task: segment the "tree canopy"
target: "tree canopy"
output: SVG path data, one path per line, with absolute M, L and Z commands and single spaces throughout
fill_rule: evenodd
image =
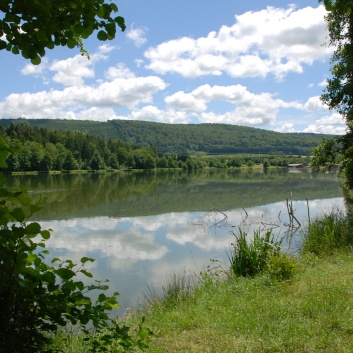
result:
M 330 110 L 337 111 L 345 120 L 347 127 L 346 134 L 337 138 L 332 141 L 325 141 L 318 146 L 315 150 L 315 158 L 314 163 L 317 165 L 325 165 L 329 168 L 335 163 L 341 163 L 341 170 L 345 177 L 346 184 L 349 189 L 353 189 L 353 23 L 352 2 L 347 0 L 325 0 L 324 2 L 328 13 L 325 17 L 329 34 L 329 40 L 328 45 L 333 46 L 334 50 L 331 60 L 331 71 L 332 77 L 327 80 L 328 84 L 321 97 L 322 102 L 329 107 Z
M 159 154 L 187 153 L 204 152 L 208 154 L 261 153 L 273 153 L 282 152 L 286 154 L 301 155 L 309 155 L 316 146 L 325 138 L 329 140 L 333 139 L 334 135 L 322 135 L 310 133 L 283 133 L 250 127 L 222 124 L 168 124 L 144 121 L 110 120 L 103 122 L 84 120 L 34 119 L 0 119 L 0 126 L 8 127 L 12 124 L 16 125 L 23 124 L 34 127 L 73 132 L 82 131 L 90 135 L 113 140 L 120 140 L 131 145 L 136 145 L 146 147 L 154 146 Z
M 124 18 L 120 16 L 114 16 L 118 11 L 117 5 L 111 1 L 107 2 L 103 0 L 75 0 L 71 1 L 63 0 L 0 0 L 0 50 L 5 50 L 10 51 L 14 54 L 22 54 L 23 57 L 31 60 L 32 64 L 39 64 L 47 49 L 52 49 L 56 46 L 65 46 L 71 48 L 79 47 L 82 54 L 86 53 L 83 46 L 82 40 L 87 38 L 97 31 L 97 38 L 102 41 L 115 39 L 117 26 L 123 31 L 126 29 Z
M 347 14 L 352 12 L 353 5 L 351 1 L 349 0 L 319 0 L 319 4 L 323 2 L 325 6 L 327 11 L 337 11 L 341 13 L 341 14 L 345 13 Z

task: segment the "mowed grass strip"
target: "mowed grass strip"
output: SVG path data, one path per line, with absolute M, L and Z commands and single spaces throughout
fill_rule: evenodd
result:
M 297 259 L 297 270 L 293 280 L 280 283 L 273 282 L 264 275 L 253 278 L 237 278 L 222 282 L 205 279 L 195 293 L 180 302 L 169 305 L 157 301 L 148 311 L 145 324 L 156 333 L 150 352 L 274 352 L 353 352 L 353 253 L 349 251 L 342 251 L 329 256 L 320 258 L 313 255 L 306 255 Z

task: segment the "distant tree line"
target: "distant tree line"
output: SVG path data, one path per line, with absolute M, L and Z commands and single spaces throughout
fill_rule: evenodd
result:
M 180 168 L 186 170 L 192 170 L 206 167 L 225 168 L 236 168 L 244 166 L 251 167 L 257 164 L 262 164 L 264 168 L 275 166 L 285 167 L 290 163 L 310 163 L 307 159 L 298 161 L 298 157 L 293 157 L 282 154 L 251 155 L 247 154 L 239 155 L 209 155 L 201 154 L 191 157 L 188 153 L 170 154 L 158 154 L 156 146 L 151 144 L 147 147 L 135 146 L 119 140 L 106 139 L 78 132 L 65 131 L 36 127 L 31 127 L 25 124 L 12 124 L 7 127 L 0 126 L 0 134 L 5 137 L 9 144 L 16 145 L 20 148 L 19 154 L 11 154 L 7 157 L 8 171 L 17 171 L 21 172 L 34 171 L 48 172 L 53 171 L 88 170 L 96 171 L 106 169 L 146 169 L 165 168 L 169 169 Z
M 25 124 L 54 130 L 75 131 L 85 132 L 90 135 L 113 140 L 121 140 L 131 145 L 147 147 L 154 145 L 159 153 L 168 154 L 188 153 L 193 154 L 199 152 L 210 154 L 223 154 L 248 153 L 258 154 L 279 153 L 301 155 L 309 155 L 312 151 L 323 139 L 329 140 L 333 139 L 334 135 L 322 135 L 310 133 L 282 133 L 249 127 L 223 124 L 167 124 L 143 121 L 111 120 L 106 122 L 50 119 L 0 119 L 0 125 L 7 126 L 14 124 Z
M 169 168 L 188 167 L 190 157 L 184 154 L 178 155 L 163 156 L 159 157 L 154 146 L 144 147 L 133 146 L 118 140 L 106 140 L 102 138 L 88 135 L 83 133 L 53 130 L 44 128 L 32 127 L 24 124 L 16 125 L 13 124 L 8 127 L 2 127 L 0 132 L 10 144 L 14 144 L 20 147 L 20 152 L 17 154 L 10 154 L 7 159 L 8 171 L 50 171 L 55 170 L 59 171 L 66 170 L 94 170 L 128 168 L 145 169 L 153 169 L 157 167 L 164 168 Z

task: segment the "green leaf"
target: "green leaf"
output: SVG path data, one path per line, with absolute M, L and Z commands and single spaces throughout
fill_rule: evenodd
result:
M 75 304 L 78 305 L 84 305 L 91 304 L 91 301 L 88 299 L 83 299 L 76 301 Z
M 97 37 L 100 41 L 106 41 L 108 38 L 108 36 L 106 32 L 102 30 L 98 32 Z
M 83 28 L 81 36 L 83 39 L 87 39 L 93 32 L 93 29 L 90 27 L 86 27 L 88 28 Z
M 87 257 L 82 257 L 81 260 L 82 265 L 83 264 L 89 261 L 92 262 L 96 261 L 95 260 L 95 259 Z
M 18 55 L 20 52 L 17 46 L 13 46 L 12 51 L 13 54 Z
M 83 269 L 79 271 L 84 274 L 86 276 L 90 278 L 91 278 L 93 277 L 92 273 L 89 272 Z
M 27 225 L 25 229 L 25 233 L 29 235 L 36 235 L 40 233 L 41 229 L 40 225 L 38 223 L 34 222 L 35 223 L 29 223 L 31 224 Z
M 104 293 L 101 293 L 98 297 L 98 302 L 101 303 L 105 301 L 107 297 L 106 296 Z
M 6 42 L 2 40 L 0 40 L 0 50 L 2 50 L 6 48 Z
M 23 210 L 24 209 L 18 208 L 16 208 L 10 213 L 16 220 L 17 221 L 22 223 L 25 218 L 25 214 Z
M 49 41 L 47 44 L 47 48 L 50 49 L 54 49 L 55 45 L 53 41 Z
M 106 305 L 114 309 L 118 309 L 119 308 L 119 304 L 117 302 L 113 303 L 115 302 L 107 302 Z
M 35 254 L 31 254 L 26 258 L 26 262 L 29 263 L 31 263 L 35 261 L 37 259 L 37 255 Z
M 53 292 L 57 290 L 58 286 L 56 285 L 54 284 L 56 283 L 49 283 L 48 286 L 48 290 L 49 292 Z
M 110 6 L 112 11 L 114 12 L 118 12 L 118 8 L 116 4 L 115 3 L 111 3 Z
M 124 18 L 120 16 L 118 16 L 113 20 L 116 22 L 117 22 L 122 31 L 125 31 L 126 27 Z
M 50 284 L 48 283 L 52 284 L 55 284 L 55 275 L 51 272 L 47 272 L 42 275 L 42 280 L 47 283 Z
M 84 288 L 84 283 L 81 281 L 77 282 L 76 281 L 76 286 L 81 292 Z
M 35 56 L 37 57 L 31 58 L 31 63 L 34 65 L 39 65 L 41 62 L 41 58 L 39 56 Z
M 333 0 L 324 0 L 324 3 L 327 11 L 332 11 L 334 8 L 332 1 Z
M 25 206 L 29 206 L 30 205 L 32 201 L 31 197 L 27 194 L 23 194 L 23 193 L 18 196 L 17 195 L 17 199 L 21 204 L 21 205 Z
M 25 59 L 29 59 L 28 49 L 27 48 L 23 48 L 22 51 L 22 55 Z
M 47 230 L 45 230 L 41 232 L 41 235 L 43 239 L 48 240 L 50 237 L 51 236 L 49 231 Z
M 75 48 L 77 44 L 77 42 L 73 39 L 69 39 L 67 43 L 67 47 L 71 49 Z
M 75 25 L 72 29 L 75 34 L 79 36 L 83 33 L 83 28 L 82 26 L 78 24 L 79 25 Z
M 55 271 L 55 272 L 60 278 L 64 280 L 68 280 L 75 276 L 75 272 L 66 268 L 60 268 L 56 270 Z
M 75 290 L 76 289 L 76 285 L 75 283 L 71 281 L 67 281 L 67 282 L 63 284 L 62 289 L 66 291 L 67 292 L 71 292 Z
M 48 37 L 46 31 L 44 29 L 40 29 L 40 30 L 36 32 L 36 36 L 38 40 L 43 41 L 47 41 L 48 39 Z
M 97 13 L 96 13 L 99 18 L 103 19 L 105 15 L 105 12 L 103 7 L 102 6 L 98 8 Z
M 106 25 L 105 28 L 108 33 L 108 37 L 110 36 L 114 37 L 116 33 L 116 28 L 114 24 L 115 23 L 110 23 Z

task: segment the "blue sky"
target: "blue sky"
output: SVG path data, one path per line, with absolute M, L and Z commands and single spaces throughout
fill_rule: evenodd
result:
M 309 132 L 339 134 L 345 133 L 345 125 L 340 116 L 323 106 L 319 98 L 329 76 L 330 57 L 333 49 L 323 45 L 328 39 L 324 20 L 325 10 L 314 0 L 303 0 L 294 2 L 257 0 L 251 1 L 222 0 L 218 2 L 207 0 L 201 2 L 195 0 L 171 2 L 163 0 L 122 0 L 116 2 L 119 8 L 119 14 L 125 18 L 127 29 L 124 33 L 119 32 L 114 41 L 100 42 L 95 36 L 83 42 L 91 57 L 90 61 L 80 55 L 78 49 L 56 48 L 48 51 L 41 65 L 34 66 L 20 56 L 15 56 L 4 51 L 0 51 L 0 118 L 31 118 L 72 119 L 106 121 L 112 119 L 142 120 L 169 123 L 223 123 L 248 126 L 284 132 Z

